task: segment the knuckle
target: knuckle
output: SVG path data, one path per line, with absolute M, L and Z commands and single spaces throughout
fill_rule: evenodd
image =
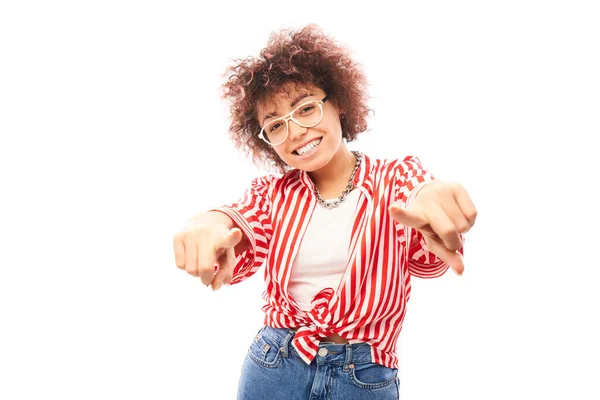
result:
M 455 229 L 453 228 L 444 228 L 441 233 L 441 236 L 445 238 L 446 238 L 450 237 L 456 233 L 457 233 Z
M 206 232 L 206 228 L 204 226 L 198 225 L 193 225 L 188 227 L 182 232 L 185 237 L 188 238 L 196 238 L 200 236 Z
M 185 254 L 180 250 L 178 250 L 177 247 L 174 251 L 175 260 L 175 264 L 176 264 L 178 268 L 184 268 L 185 266 Z
M 466 233 L 470 228 L 470 224 L 469 224 L 465 222 L 460 224 L 457 227 L 459 233 Z
M 207 263 L 199 263 L 199 264 L 196 270 L 197 272 L 198 273 L 203 276 L 206 275 L 210 275 L 214 274 L 214 266 L 206 264 Z
M 190 248 L 197 243 L 198 243 L 198 239 L 196 236 L 192 235 L 186 235 L 184 241 L 186 248 Z
M 184 236 L 183 232 L 179 232 L 174 235 L 173 242 L 174 245 L 179 243 L 183 241 Z
M 186 272 L 192 275 L 196 274 L 198 273 L 198 269 L 192 265 L 186 265 L 185 268 Z
M 446 247 L 446 249 L 452 252 L 457 250 L 461 247 L 457 247 L 457 244 L 453 241 L 455 240 L 449 240 L 444 242 L 444 247 Z
M 450 185 L 451 188 L 455 190 L 464 190 L 464 188 L 462 184 L 458 182 L 451 182 Z
M 197 276 L 199 276 L 201 281 L 204 285 L 208 285 L 212 283 L 213 279 L 211 276 L 210 278 L 202 274 L 201 274 Z
M 200 230 L 200 228 L 196 225 L 189 225 L 184 229 L 182 233 L 186 236 L 192 235 L 193 236 L 197 234 Z
M 477 210 L 474 209 L 471 213 L 470 212 L 468 218 L 472 225 L 474 223 L 477 217 Z

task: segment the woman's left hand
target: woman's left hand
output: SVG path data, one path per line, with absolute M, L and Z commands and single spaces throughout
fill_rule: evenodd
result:
M 462 245 L 460 234 L 468 232 L 475 222 L 477 211 L 466 190 L 459 183 L 449 183 L 435 179 L 425 185 L 418 193 L 408 208 L 404 208 L 399 202 L 389 207 L 389 211 L 393 219 L 405 226 L 409 226 L 419 231 L 423 235 L 429 251 L 436 255 L 440 259 L 449 265 L 458 275 L 462 275 L 464 268 L 462 256 L 458 251 Z

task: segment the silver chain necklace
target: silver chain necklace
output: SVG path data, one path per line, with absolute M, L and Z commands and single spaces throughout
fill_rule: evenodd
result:
M 345 199 L 350 192 L 354 187 L 354 177 L 361 163 L 362 157 L 361 153 L 357 151 L 352 151 L 356 158 L 356 163 L 353 171 L 351 175 L 346 188 L 342 194 L 339 198 L 332 202 L 328 202 L 323 199 L 320 194 L 317 188 L 316 184 L 314 185 L 315 193 L 318 203 L 323 207 L 327 209 L 332 209 L 338 207 Z

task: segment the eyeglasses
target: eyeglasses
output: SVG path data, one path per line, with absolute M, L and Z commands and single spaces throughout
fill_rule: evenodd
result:
M 303 103 L 286 115 L 270 121 L 263 126 L 258 136 L 267 143 L 272 146 L 276 146 L 282 144 L 286 140 L 289 133 L 289 119 L 298 125 L 304 127 L 312 127 L 316 125 L 322 120 L 323 114 L 323 105 L 327 100 L 329 96 L 325 96 L 321 101 L 314 100 Z

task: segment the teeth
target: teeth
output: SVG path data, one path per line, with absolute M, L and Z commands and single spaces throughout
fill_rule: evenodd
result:
M 300 155 L 302 155 L 308 152 L 319 145 L 321 140 L 322 139 L 317 139 L 300 148 L 295 151 Z

